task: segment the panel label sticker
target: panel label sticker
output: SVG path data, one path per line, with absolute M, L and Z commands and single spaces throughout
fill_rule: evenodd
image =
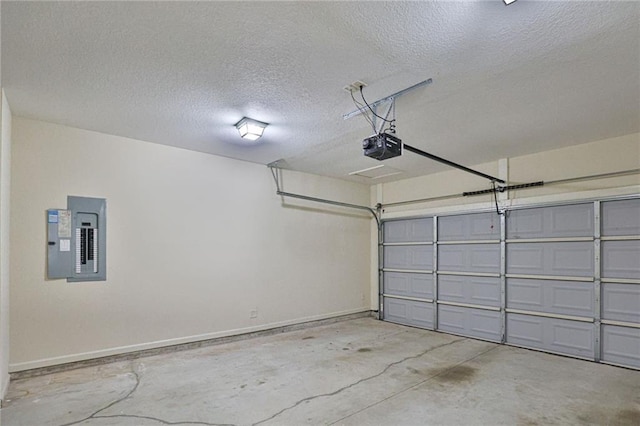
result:
M 56 210 L 49 210 L 47 211 L 48 217 L 48 223 L 58 223 L 58 211 Z
M 59 247 L 61 252 L 69 252 L 71 248 L 70 241 L 69 239 L 62 239 L 61 238 Z
M 71 238 L 71 210 L 58 210 L 58 238 Z

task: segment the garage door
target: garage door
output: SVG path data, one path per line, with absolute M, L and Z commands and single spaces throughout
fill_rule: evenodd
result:
M 482 213 L 437 217 L 437 330 L 495 341 L 501 341 L 502 331 L 502 324 L 500 311 L 501 301 L 500 278 L 501 274 L 500 217 L 494 213 Z
M 479 213 L 388 221 L 384 221 L 382 318 L 389 321 L 592 360 L 640 369 L 640 198 L 630 198 L 509 210 L 502 218 L 494 213 Z
M 516 345 L 589 359 L 595 359 L 596 330 L 595 325 L 595 286 L 594 203 L 580 204 L 508 211 L 506 221 L 506 341 Z
M 602 203 L 601 253 L 602 321 L 602 360 L 610 363 L 640 368 L 640 198 L 630 200 L 610 201 Z
M 433 218 L 422 218 L 418 219 L 388 222 L 384 224 L 383 266 L 381 283 L 384 319 L 388 321 L 430 329 L 434 329 L 434 291 L 433 268 L 434 263 L 433 246 Z

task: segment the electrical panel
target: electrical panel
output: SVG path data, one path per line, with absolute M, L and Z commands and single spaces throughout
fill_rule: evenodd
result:
M 58 279 L 65 278 L 70 282 L 93 281 L 106 281 L 106 199 L 70 196 L 67 199 L 67 209 L 51 209 L 47 210 L 48 234 L 48 247 L 47 274 L 49 279 Z

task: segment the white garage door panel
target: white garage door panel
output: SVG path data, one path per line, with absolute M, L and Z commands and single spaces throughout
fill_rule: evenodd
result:
M 500 244 L 458 244 L 456 245 L 443 245 L 438 247 L 438 267 L 439 271 L 458 272 L 499 273 L 500 269 Z
M 433 299 L 433 276 L 430 274 L 408 273 L 389 272 L 384 272 L 384 293 L 389 294 L 408 297 L 412 297 L 428 299 Z
M 384 246 L 384 267 L 387 268 L 407 269 L 420 270 L 431 270 L 433 266 L 433 245 L 417 245 L 415 246 Z
M 511 211 L 507 217 L 507 239 L 548 238 L 560 238 L 593 236 L 594 223 L 593 204 L 579 204 L 562 206 L 537 208 Z
M 414 326 L 429 329 L 433 329 L 433 322 L 434 316 L 433 307 L 433 303 L 422 302 L 384 297 L 384 316 L 385 320 L 402 324 Z
M 602 203 L 602 236 L 615 236 L 640 235 L 640 199 L 632 199 L 628 200 L 612 201 Z
M 625 241 L 602 241 L 602 277 L 609 278 L 640 279 L 640 240 L 629 240 Z
M 407 242 L 432 242 L 433 238 L 433 222 L 432 218 L 426 218 L 420 219 L 385 222 L 384 227 L 384 241 L 388 243 Z
M 493 212 L 469 213 L 384 222 L 384 274 L 383 318 L 391 321 L 471 337 L 495 341 L 502 340 L 514 345 L 640 369 L 640 235 L 640 197 L 626 199 L 621 198 L 598 201 L 579 201 L 569 204 L 516 208 L 507 211 L 503 219 Z
M 573 321 L 568 320 L 508 313 L 507 317 L 506 334 L 508 343 L 542 350 L 585 358 L 593 359 L 595 355 L 594 344 L 594 327 L 593 323 Z
M 472 308 L 446 305 L 438 305 L 438 330 L 473 337 L 494 341 L 501 341 L 501 321 L 499 312 Z
M 459 241 L 482 240 L 498 240 L 500 237 L 500 218 L 494 213 L 480 213 L 480 214 L 445 216 L 438 218 L 438 239 L 441 241 Z
M 602 357 L 603 361 L 640 368 L 640 329 L 636 328 L 622 327 L 611 325 L 603 325 L 602 330 L 603 342 Z
M 513 274 L 557 276 L 592 277 L 594 272 L 594 244 L 590 242 L 547 242 L 543 243 L 508 243 L 506 256 L 507 264 L 507 274 Z
M 500 287 L 500 278 L 465 276 L 443 275 L 438 278 L 438 296 L 439 300 L 462 303 L 499 307 L 501 302 Z
M 604 283 L 602 286 L 602 319 L 635 323 L 640 323 L 640 285 L 635 284 Z
M 595 310 L 595 303 L 594 286 L 592 282 L 581 282 L 507 278 L 507 308 L 585 317 L 593 317 Z

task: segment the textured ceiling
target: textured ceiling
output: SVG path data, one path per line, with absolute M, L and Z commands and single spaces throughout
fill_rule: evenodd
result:
M 380 170 L 352 175 L 348 173 L 382 164 L 362 155 L 360 142 L 373 131 L 361 116 L 344 121 L 342 115 L 356 109 L 343 86 L 360 79 L 368 84 L 364 93 L 371 102 L 431 77 L 434 82 L 396 99 L 397 132 L 404 142 L 459 163 L 471 165 L 640 131 L 640 2 L 538 2 L 521 0 L 507 7 L 500 0 L 468 2 L 247 2 L 2 2 L 2 82 L 14 115 L 32 118 L 266 164 L 281 158 L 290 168 L 367 183 L 384 182 L 443 170 L 447 167 L 410 154 L 383 162 L 393 173 L 387 176 Z M 245 115 L 271 124 L 259 144 L 243 142 L 232 125 Z

